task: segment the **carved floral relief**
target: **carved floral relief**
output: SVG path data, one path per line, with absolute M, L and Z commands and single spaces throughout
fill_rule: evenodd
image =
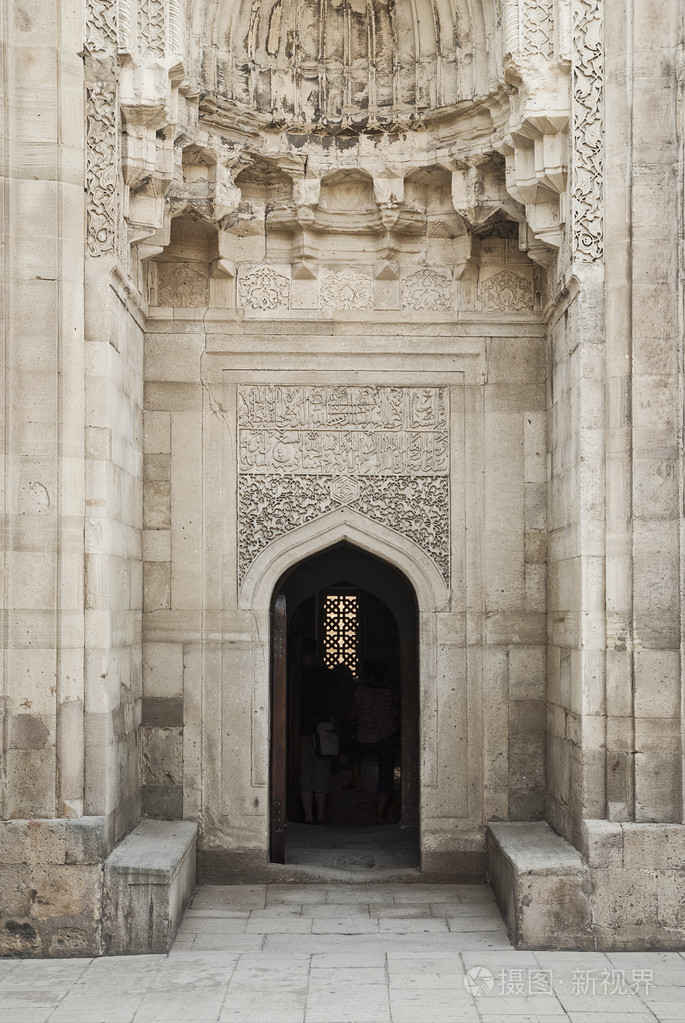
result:
M 506 269 L 478 283 L 478 298 L 481 309 L 485 311 L 506 312 L 529 312 L 533 310 L 534 304 L 534 291 L 532 282 L 525 278 Z
M 444 274 L 428 268 L 424 268 L 410 275 L 402 280 L 401 289 L 402 310 L 433 311 L 451 311 L 451 278 Z
M 290 290 L 290 281 L 286 276 L 267 266 L 258 266 L 250 269 L 239 281 L 238 289 L 240 305 L 259 310 L 287 309 L 289 304 Z
M 603 253 L 603 194 L 604 160 L 603 96 L 604 86 L 603 18 L 601 0 L 573 0 L 573 27 L 574 55 L 572 77 L 573 165 L 572 188 L 573 210 L 573 242 L 575 256 L 584 261 L 601 260 Z
M 327 271 L 322 274 L 320 294 L 321 308 L 327 308 L 348 310 L 355 309 L 365 310 L 373 308 L 373 286 L 371 278 L 355 270 L 347 268 L 339 272 Z
M 85 31 L 86 125 L 86 210 L 88 251 L 93 256 L 102 256 L 115 250 L 118 203 L 117 199 L 118 151 L 117 95 L 118 81 L 116 10 L 115 0 L 88 0 Z
M 408 537 L 430 556 L 447 579 L 449 568 L 449 451 L 446 387 L 328 386 L 251 385 L 238 389 L 239 553 L 241 581 L 252 560 L 274 539 L 344 504 Z

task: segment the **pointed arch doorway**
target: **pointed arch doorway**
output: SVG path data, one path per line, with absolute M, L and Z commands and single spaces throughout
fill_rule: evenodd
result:
M 298 563 L 283 576 L 275 588 L 273 598 L 272 660 L 271 807 L 270 860 L 274 862 L 347 870 L 404 869 L 419 866 L 419 675 L 417 602 L 413 587 L 401 572 L 375 555 L 342 541 Z M 300 787 L 300 675 L 303 647 L 315 638 L 319 659 L 330 671 L 331 699 L 341 739 L 341 754 L 331 761 L 330 790 L 326 798 L 326 827 L 309 827 L 304 824 Z M 377 758 L 365 755 L 361 765 L 362 791 L 356 789 L 346 740 L 353 739 L 356 729 L 351 713 L 354 691 L 370 670 L 376 671 L 381 664 L 398 714 L 400 741 L 395 763 L 393 794 L 383 826 L 376 823 Z

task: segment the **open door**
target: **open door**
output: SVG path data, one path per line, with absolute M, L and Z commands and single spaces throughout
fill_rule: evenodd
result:
M 281 593 L 276 597 L 273 613 L 272 631 L 273 637 L 271 747 L 270 776 L 270 861 L 276 863 L 285 863 L 285 837 L 287 790 L 287 754 L 286 745 L 287 723 L 287 624 L 285 595 Z

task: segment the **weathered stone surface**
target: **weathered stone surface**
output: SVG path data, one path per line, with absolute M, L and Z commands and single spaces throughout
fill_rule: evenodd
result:
M 109 856 L 104 866 L 104 951 L 110 955 L 168 952 L 194 888 L 196 871 L 195 860 L 197 825 L 190 822 L 174 822 L 148 821 L 140 824 Z
M 604 947 L 682 947 L 683 792 L 681 380 L 683 191 L 681 14 L 677 0 L 636 0 L 628 9 L 591 0 L 563 4 L 478 0 L 287 6 L 269 1 L 185 5 L 173 0 L 87 0 L 82 17 L 53 1 L 14 5 L 2 28 L 3 238 L 7 271 L 0 286 L 4 325 L 3 666 L 0 880 L 7 954 L 77 955 L 99 950 L 97 874 L 112 845 L 136 829 L 141 815 L 197 819 L 208 872 L 262 870 L 270 854 L 272 597 L 288 585 L 291 642 L 326 586 L 349 580 L 354 551 L 366 553 L 353 585 L 386 607 L 356 646 L 357 660 L 390 656 L 402 702 L 401 821 L 417 830 L 423 872 L 475 876 L 483 869 L 486 820 L 532 825 L 542 845 L 534 860 L 516 828 L 490 844 L 498 891 L 520 940 L 585 946 L 589 904 L 595 943 Z M 324 579 L 325 554 L 343 545 L 351 560 Z M 298 811 L 292 762 L 290 816 Z

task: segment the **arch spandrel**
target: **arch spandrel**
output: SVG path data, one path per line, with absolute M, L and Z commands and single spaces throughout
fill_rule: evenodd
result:
M 239 595 L 239 605 L 242 609 L 265 612 L 269 609 L 274 589 L 279 579 L 296 564 L 338 543 L 346 542 L 387 562 L 402 573 L 409 580 L 415 591 L 420 612 L 430 613 L 446 610 L 449 600 L 449 588 L 433 561 L 420 548 L 391 529 L 347 508 L 342 508 L 310 523 L 300 526 L 272 543 L 254 559 L 245 575 Z

